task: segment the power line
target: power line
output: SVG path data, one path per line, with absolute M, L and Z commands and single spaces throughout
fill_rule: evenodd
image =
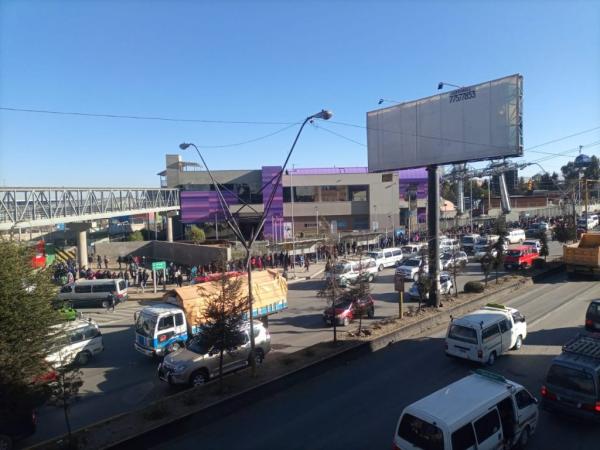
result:
M 236 143 L 219 145 L 198 145 L 199 148 L 203 148 L 207 149 L 214 148 L 226 148 L 231 147 L 240 146 L 251 143 L 266 139 L 275 135 L 283 132 L 299 124 L 300 123 L 294 123 L 276 131 L 259 137 L 244 141 Z
M 0 107 L 0 110 L 19 112 L 44 114 L 63 115 L 91 117 L 95 117 L 121 119 L 148 120 L 174 122 L 189 122 L 215 124 L 234 124 L 257 125 L 295 125 L 300 122 L 283 122 L 261 121 L 240 121 L 218 120 L 204 119 L 182 118 L 176 118 L 157 116 L 144 116 L 132 115 L 108 114 L 53 110 L 33 109 L 6 107 Z
M 317 128 L 327 132 L 338 137 L 356 144 L 363 147 L 367 147 L 367 145 L 363 143 L 341 134 L 333 131 L 325 127 L 321 126 L 313 125 Z

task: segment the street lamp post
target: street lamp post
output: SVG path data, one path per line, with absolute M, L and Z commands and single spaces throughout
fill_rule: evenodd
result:
M 274 199 L 277 189 L 273 187 L 260 217 L 258 226 L 252 230 L 250 239 L 246 239 L 241 231 L 239 224 L 236 218 L 230 210 L 221 190 L 221 187 L 214 178 L 207 165 L 198 147 L 192 143 L 181 143 L 178 148 L 185 150 L 191 146 L 195 148 L 202 162 L 208 173 L 217 194 L 219 202 L 227 223 L 246 250 L 246 261 L 248 292 L 248 313 L 250 344 L 250 358 L 253 376 L 256 372 L 255 345 L 253 315 L 253 304 L 251 254 L 252 247 L 264 226 L 267 217 Z M 270 181 L 275 187 L 280 184 L 284 172 L 303 129 L 308 122 L 315 119 L 329 120 L 333 115 L 330 111 L 322 110 L 321 111 L 306 118 L 301 125 L 297 133 L 280 171 L 274 179 Z M 243 206 L 250 206 L 244 201 L 242 201 Z

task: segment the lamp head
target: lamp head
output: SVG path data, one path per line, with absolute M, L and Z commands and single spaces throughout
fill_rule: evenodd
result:
M 185 150 L 192 144 L 187 143 L 181 143 L 179 146 L 179 147 L 181 150 Z
M 333 113 L 331 111 L 322 109 L 319 113 L 314 114 L 311 118 L 316 119 L 329 120 L 333 115 Z
M 384 101 L 383 97 L 382 99 L 381 97 L 378 102 L 378 105 L 381 105 Z
M 438 84 L 438 88 L 436 89 L 440 90 L 443 89 L 444 85 L 444 83 L 443 82 L 439 82 Z

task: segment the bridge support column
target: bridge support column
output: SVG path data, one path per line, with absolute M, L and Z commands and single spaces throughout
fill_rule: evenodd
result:
M 169 242 L 173 242 L 173 226 L 172 217 L 168 215 L 167 216 L 166 220 L 167 230 L 167 241 Z
M 87 267 L 89 266 L 88 262 L 87 239 L 87 231 L 90 227 L 90 224 L 86 223 L 73 223 L 69 225 L 69 229 L 76 233 L 77 239 L 77 261 L 80 268 Z

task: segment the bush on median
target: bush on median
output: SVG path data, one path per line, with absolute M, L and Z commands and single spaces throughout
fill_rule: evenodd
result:
M 482 293 L 484 290 L 484 286 L 481 282 L 475 281 L 470 281 L 465 284 L 464 288 L 464 292 L 467 293 Z

